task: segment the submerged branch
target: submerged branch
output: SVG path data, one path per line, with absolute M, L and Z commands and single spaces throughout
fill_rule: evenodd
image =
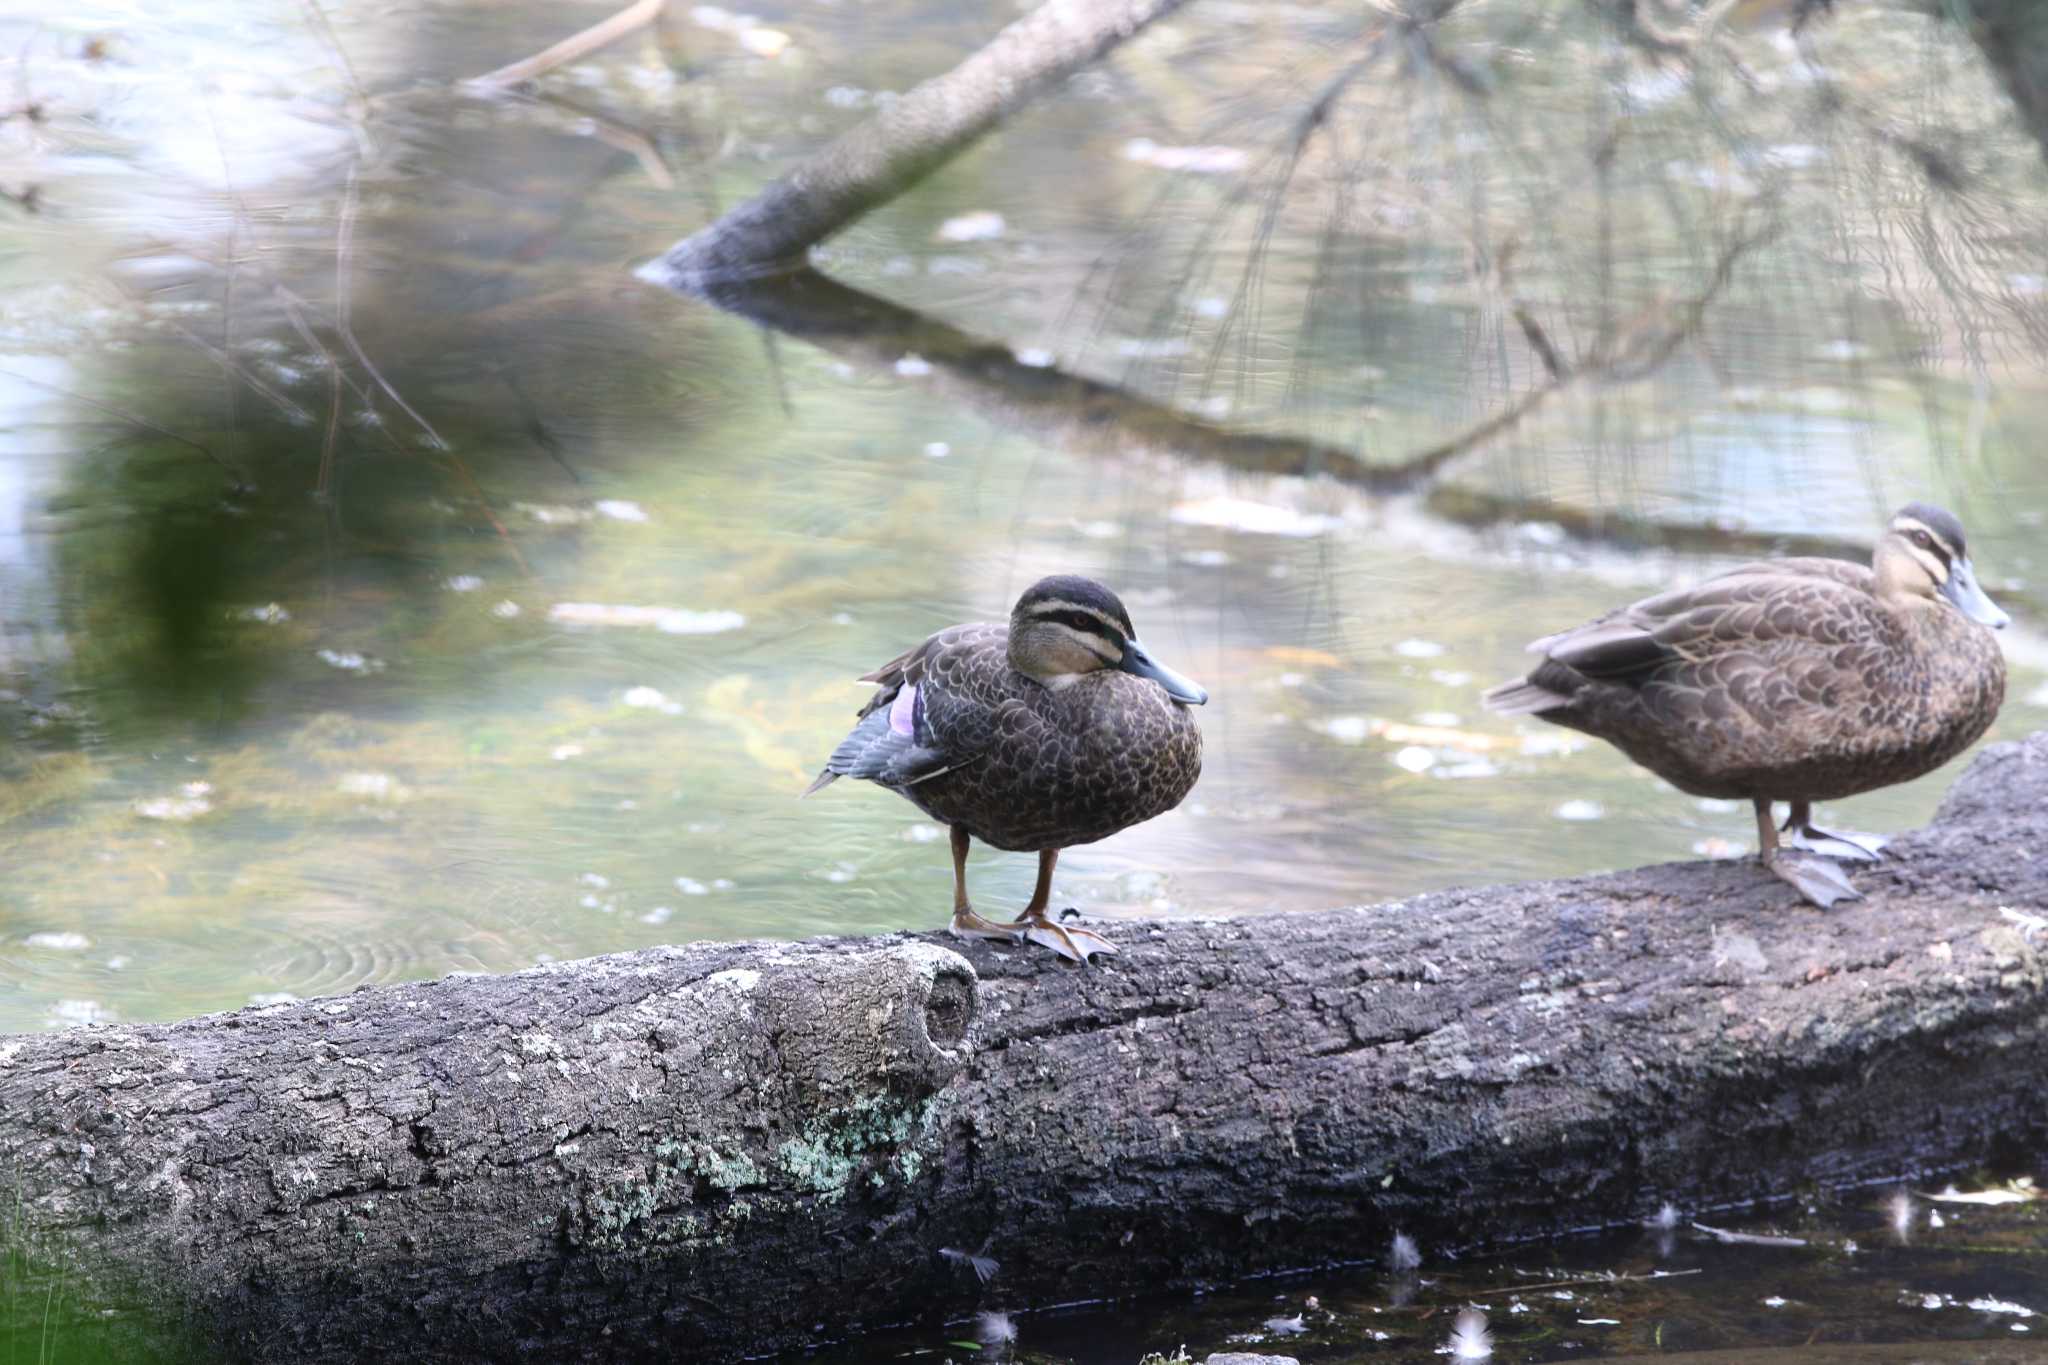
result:
M 926 381 L 1002 422 L 1025 428 L 1059 448 L 1125 455 L 1158 454 L 1210 462 L 1254 474 L 1305 477 L 1324 475 L 1375 493 L 1411 492 L 1418 483 L 1408 472 L 1376 466 L 1341 448 L 1294 437 L 1234 432 L 1196 420 L 1125 389 L 1051 366 L 1027 364 L 1005 345 L 964 332 L 950 324 L 806 270 L 708 288 L 705 297 L 728 311 L 872 368 L 901 373 L 930 367 Z
M 1578 384 L 1631 382 L 1646 377 L 1697 336 L 1713 303 L 1727 288 L 1739 260 L 1772 235 L 1769 228 L 1755 232 L 1737 230 L 1723 248 L 1708 279 L 1700 291 L 1674 308 L 1660 305 L 1630 321 L 1610 340 L 1604 339 L 1576 363 L 1566 363 L 1528 309 L 1516 302 L 1512 311 L 1549 377 L 1503 408 L 1461 432 L 1399 461 L 1395 467 L 1407 474 L 1413 487 L 1437 482 L 1450 464 L 1511 430 L 1552 399 Z
M 525 82 L 595 52 L 653 23 L 665 8 L 666 0 L 636 0 L 632 4 L 605 19 L 554 44 L 538 53 L 469 80 L 465 84 L 475 89 L 489 90 Z

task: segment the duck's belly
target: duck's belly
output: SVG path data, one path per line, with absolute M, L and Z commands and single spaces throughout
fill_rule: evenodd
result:
M 1932 744 L 1874 749 L 1859 752 L 1791 746 L 1787 751 L 1763 756 L 1750 752 L 1723 754 L 1710 738 L 1693 745 L 1674 744 L 1662 736 L 1646 741 L 1628 741 L 1609 736 L 1628 756 L 1688 794 L 1715 798 L 1820 801 L 1835 800 L 1918 778 L 1944 765 L 1976 738 L 1979 731 L 1953 731 Z
M 1831 724 L 1800 725 L 1797 717 L 1694 716 L 1675 724 L 1636 702 L 1586 716 L 1582 725 L 1561 715 L 1556 718 L 1611 742 L 1637 762 L 1689 794 L 1716 798 L 1819 801 L 1839 799 L 1918 778 L 1946 764 L 1984 732 L 1997 710 L 1995 700 L 1985 707 L 1906 707 L 1880 725 L 1869 725 L 1864 717 L 1827 716 Z
M 1175 808 L 1193 787 L 1201 768 L 1201 737 L 1192 719 L 1185 719 L 1152 743 L 1089 744 L 1077 740 L 1068 753 L 997 753 L 904 790 L 903 794 L 939 823 L 966 827 L 977 840 L 1004 850 L 1033 851 L 1090 843 Z

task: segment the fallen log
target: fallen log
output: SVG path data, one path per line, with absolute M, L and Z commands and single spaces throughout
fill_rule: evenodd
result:
M 87 1274 L 143 1276 L 232 1355 L 293 1361 L 554 1354 L 730 1359 L 977 1302 L 979 1256 L 1005 1306 L 1114 1294 L 1376 1253 L 1399 1228 L 1438 1248 L 1502 1242 L 1645 1217 L 1666 1200 L 1686 1211 L 1913 1174 L 2035 1146 L 2048 1129 L 2048 853 L 2048 733 L 1981 753 L 1926 829 L 1900 838 L 1887 862 L 1857 874 L 1868 901 L 1818 912 L 1746 861 L 1678 864 L 1557 882 L 1449 891 L 1389 905 L 1293 915 L 1120 924 L 1121 957 L 1073 970 L 1046 953 L 912 935 L 654 949 L 495 977 L 456 977 L 154 1026 L 102 1026 L 0 1040 L 0 1193 L 24 1234 Z

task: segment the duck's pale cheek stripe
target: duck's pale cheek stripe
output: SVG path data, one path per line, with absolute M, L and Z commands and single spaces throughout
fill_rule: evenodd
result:
M 917 686 L 913 684 L 901 688 L 892 702 L 889 718 L 890 728 L 896 733 L 911 737 L 913 733 L 913 718 L 917 695 Z

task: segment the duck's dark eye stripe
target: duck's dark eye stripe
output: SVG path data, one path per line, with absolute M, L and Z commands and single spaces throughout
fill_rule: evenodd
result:
M 1121 635 L 1099 619 L 1086 613 L 1075 611 L 1061 611 L 1051 615 L 1051 619 L 1081 633 L 1094 635 L 1121 646 Z

